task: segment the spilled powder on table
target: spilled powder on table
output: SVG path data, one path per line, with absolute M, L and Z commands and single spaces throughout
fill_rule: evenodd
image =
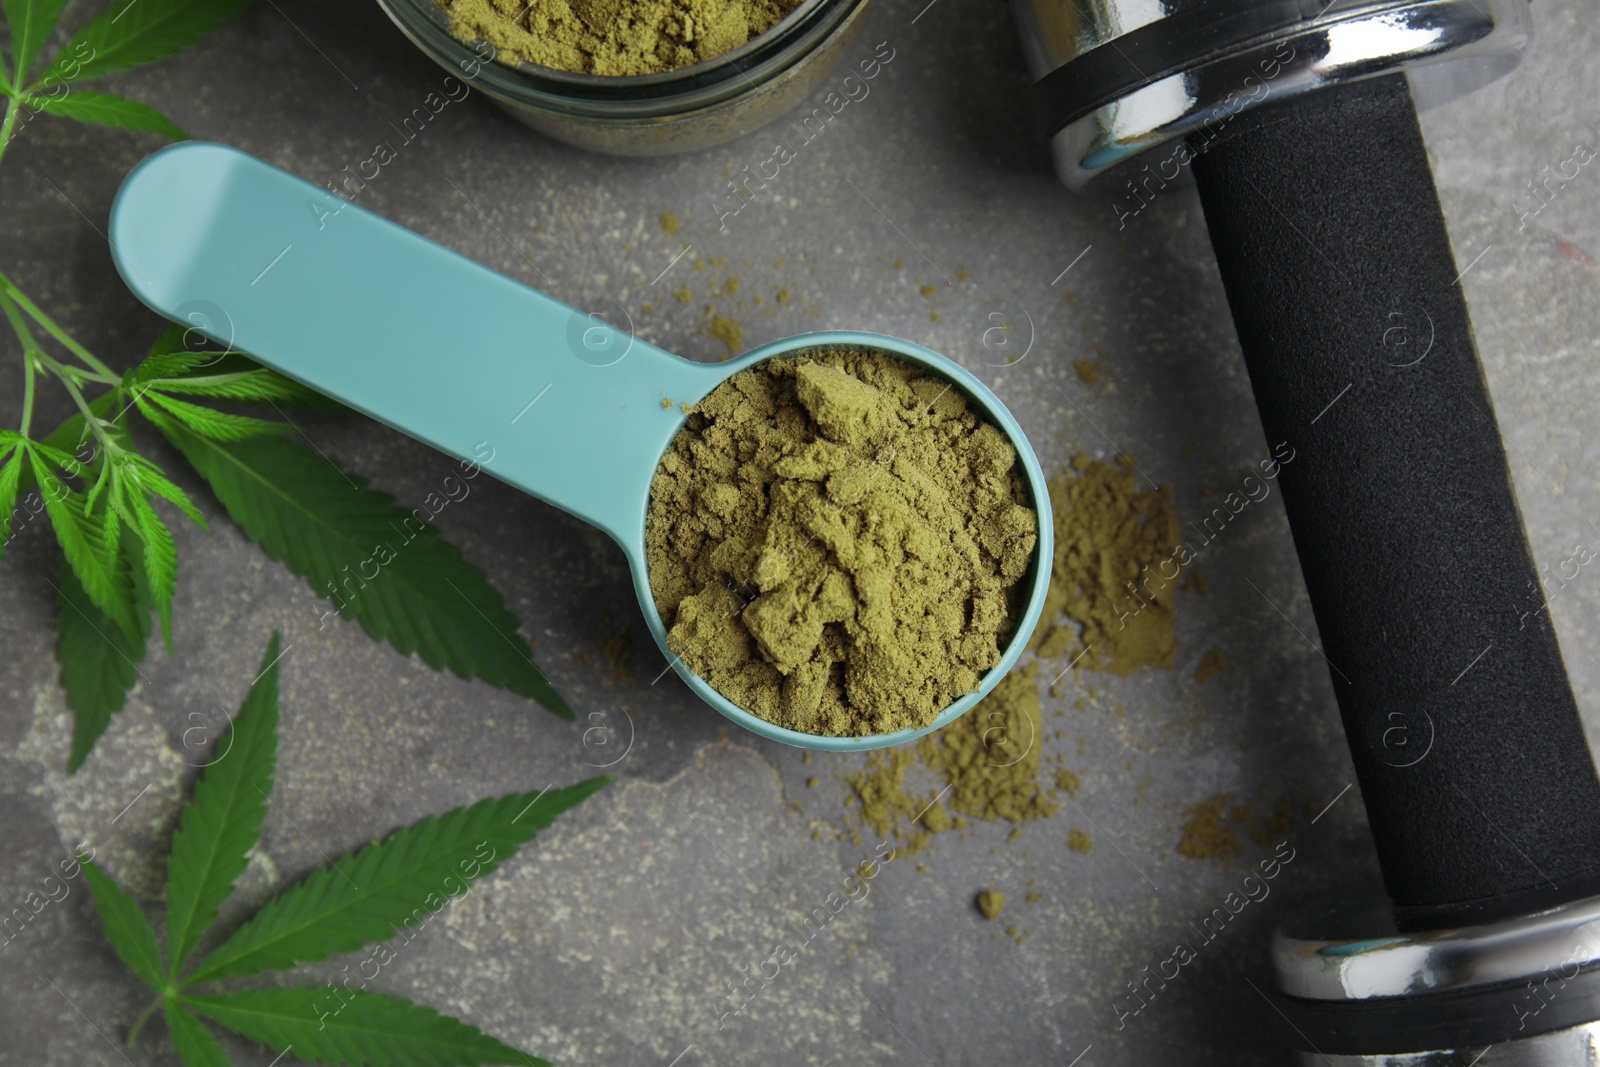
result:
M 862 770 L 845 778 L 854 793 L 846 798 L 847 808 L 856 808 L 855 817 L 880 840 L 892 838 L 909 852 L 917 852 L 926 846 L 928 830 L 936 832 L 953 828 L 953 822 L 943 808 L 907 788 L 905 781 L 906 770 L 916 762 L 914 752 L 908 746 L 870 751 Z M 859 844 L 862 839 L 858 829 L 853 829 L 853 840 Z
M 1197 666 L 1193 674 L 1194 680 L 1199 684 L 1206 684 L 1227 667 L 1227 659 L 1221 648 L 1213 648 L 1205 655 Z
M 1058 807 L 1038 774 L 1043 746 L 1042 712 L 1035 680 L 1036 666 L 1032 664 L 1011 671 L 977 707 L 942 730 L 921 739 L 916 749 L 925 765 L 940 775 L 951 786 L 945 803 L 960 814 L 983 820 L 1002 818 L 1017 823 L 1049 817 Z
M 1186 812 L 1186 819 L 1182 827 L 1177 849 L 1180 854 L 1191 859 L 1229 858 L 1239 855 L 1241 848 L 1236 832 L 1226 819 L 1226 807 L 1232 794 L 1219 794 L 1190 807 Z
M 1287 801 L 1280 801 L 1268 815 L 1260 816 L 1247 805 L 1233 802 L 1234 793 L 1229 792 L 1215 795 L 1187 808 L 1177 847 L 1179 854 L 1191 859 L 1224 859 L 1239 856 L 1242 850 L 1238 830 L 1244 830 L 1255 844 L 1266 847 L 1273 836 L 1286 833 L 1292 824 L 1292 811 Z
M 1059 806 L 1049 782 L 1041 774 L 1043 718 L 1036 683 L 1036 666 L 1030 664 L 1012 671 L 972 710 L 944 728 L 919 740 L 914 750 L 909 746 L 870 753 L 862 770 L 844 778 L 854 791 L 846 804 L 854 810 L 853 839 L 859 839 L 862 826 L 881 839 L 893 839 L 911 853 L 926 848 L 929 834 L 968 827 L 968 818 L 985 821 L 1003 819 L 1018 825 L 1052 816 Z M 915 768 L 932 773 L 940 784 L 922 788 L 907 786 L 906 772 Z M 1070 771 L 1057 770 L 1054 782 L 1078 788 L 1078 777 Z
M 1055 513 L 1055 558 L 1042 618 L 1030 645 L 1040 656 L 1071 659 L 1087 649 L 1079 665 L 1127 676 L 1142 667 L 1172 668 L 1176 644 L 1174 629 L 1181 523 L 1170 502 L 1171 488 L 1142 489 L 1129 456 L 1110 464 L 1081 454 L 1073 459 L 1070 471 L 1051 480 L 1050 491 Z
M 603 663 L 606 673 L 606 681 L 617 685 L 632 686 L 637 684 L 637 677 L 631 666 L 631 645 L 629 631 L 625 627 L 596 647 L 582 651 L 575 656 L 574 663 L 586 666 L 593 664 L 598 660 Z
M 711 336 L 723 343 L 727 349 L 724 359 L 731 358 L 743 350 L 744 346 L 742 326 L 736 321 L 720 313 L 712 312 L 707 329 Z
M 637 677 L 631 667 L 631 650 L 628 630 L 624 628 L 601 646 L 601 652 L 608 666 L 612 679 L 621 685 L 636 685 Z

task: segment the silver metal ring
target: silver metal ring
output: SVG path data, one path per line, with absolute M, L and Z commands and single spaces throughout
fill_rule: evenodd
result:
M 1303 1067 L 1447 1067 L 1600 1067 L 1600 1023 L 1593 1023 L 1490 1046 L 1408 1053 L 1352 1055 L 1299 1051 L 1296 1058 Z
M 1354 11 L 1335 9 L 1215 57 L 1197 57 L 1194 64 L 1125 93 L 1058 130 L 1049 142 L 1058 175 L 1075 192 L 1103 186 L 1115 193 L 1117 179 L 1134 180 L 1133 171 L 1149 190 L 1148 169 L 1164 182 L 1177 180 L 1194 153 L 1186 139 L 1207 140 L 1245 110 L 1312 90 L 1405 70 L 1419 107 L 1430 107 L 1498 78 L 1515 67 L 1531 32 L 1526 0 L 1425 0 L 1417 3 Z M 1091 48 L 1117 48 L 1117 38 L 1155 20 L 1140 12 L 1163 11 L 1163 5 L 1121 0 L 1102 0 L 1084 22 L 1068 27 L 1047 25 L 1040 12 L 1053 10 L 1060 0 L 1014 0 L 1035 81 Z M 1144 168 L 1127 166 L 1139 156 Z
M 1358 1001 L 1464 989 L 1554 975 L 1568 979 L 1600 962 L 1600 897 L 1591 897 L 1532 915 L 1481 926 L 1407 934 L 1397 932 L 1388 899 L 1322 905 L 1287 920 L 1272 937 L 1271 954 L 1280 990 L 1292 996 L 1317 1001 Z

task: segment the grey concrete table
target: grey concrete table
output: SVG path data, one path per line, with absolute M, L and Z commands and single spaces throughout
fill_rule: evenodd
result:
M 181 527 L 176 655 L 152 647 L 140 685 L 80 774 L 63 773 L 70 727 L 53 653 L 55 547 L 42 523 L 23 531 L 0 565 L 0 910 L 9 911 L 79 839 L 93 839 L 108 870 L 152 904 L 160 891 L 166 837 L 191 777 L 182 730 L 236 707 L 272 628 L 286 633 L 276 804 L 233 907 L 248 907 L 342 851 L 421 816 L 489 795 L 579 780 L 623 750 L 617 784 L 561 822 L 432 925 L 374 985 L 440 1007 L 557 1064 L 916 1063 L 1267 1063 L 1282 1055 L 1280 1026 L 1262 997 L 1266 933 L 1287 908 L 1376 871 L 1353 778 L 1286 523 L 1276 497 L 1249 509 L 1198 562 L 1212 591 L 1180 597 L 1178 668 L 1119 679 L 1076 671 L 1046 713 L 1068 736 L 1050 743 L 1085 780 L 1076 805 L 1006 841 L 1009 823 L 984 824 L 893 864 L 740 1015 L 723 1019 L 728 994 L 872 849 L 837 839 L 850 756 L 816 759 L 730 729 L 668 674 L 637 613 L 620 552 L 597 531 L 501 485 L 480 483 L 438 523 L 507 595 L 580 721 L 569 725 L 506 693 L 433 673 L 344 622 L 318 627 L 324 602 L 240 535 L 173 453 L 160 453 L 216 527 Z M 886 40 L 895 56 L 874 84 L 721 232 L 715 210 L 728 176 L 771 155 L 775 134 L 757 133 L 714 151 L 648 163 L 591 156 L 530 136 L 479 96 L 451 105 L 408 142 L 395 128 L 443 79 L 373 5 L 263 3 L 195 52 L 119 80 L 198 136 L 232 143 L 320 183 L 390 142 L 398 153 L 361 196 L 364 205 L 579 307 L 620 302 L 649 340 L 699 359 L 726 352 L 708 330 L 707 304 L 741 323 L 746 346 L 825 325 L 898 333 L 953 356 L 984 378 L 1017 413 L 1048 468 L 1126 448 L 1187 513 L 1234 485 L 1265 448 L 1195 196 L 1174 189 L 1120 230 L 1112 207 L 1065 193 L 1028 134 L 1021 60 L 1003 4 L 938 0 L 879 0 L 857 53 Z M 1595 397 L 1600 170 L 1587 166 L 1535 217 L 1525 184 L 1597 140 L 1600 31 L 1591 17 L 1542 4 L 1536 42 L 1514 76 L 1423 121 L 1536 556 L 1547 565 L 1600 540 Z M 0 172 L 0 262 L 24 287 L 120 367 L 136 359 L 158 327 L 116 279 L 101 233 L 116 184 L 154 140 L 41 119 L 13 149 Z M 107 948 L 82 885 L 0 948 L 0 1063 L 175 1063 L 158 1022 L 132 1051 L 118 1047 L 145 996 Z M 1185 808 L 1223 792 L 1261 809 L 1291 803 L 1293 864 L 1137 1015 L 1118 1020 L 1116 1001 L 1269 852 L 1250 841 L 1238 861 L 1195 862 L 1175 851 Z M 438 486 L 450 463 L 401 435 L 359 419 L 308 422 L 314 444 L 410 506 Z M 1600 729 L 1599 578 L 1585 570 L 1551 607 L 1591 732 Z M 973 893 L 1004 888 L 1028 937 L 1020 946 L 972 909 Z M 1025 311 L 1034 329 L 1027 358 L 1003 367 L 988 329 Z M 0 341 L 0 425 L 19 415 L 17 350 Z M 598 649 L 621 633 L 635 682 L 619 681 Z M 1090 389 L 1071 372 L 1073 358 L 1103 358 L 1110 383 Z M 1192 669 L 1215 646 L 1230 667 L 1202 688 Z M 229 1040 L 236 1063 L 269 1063 L 270 1055 Z M 1096 840 L 1087 856 L 1065 848 L 1074 825 Z M 683 220 L 677 237 L 662 234 L 661 211 Z M 331 979 L 347 961 L 308 970 Z

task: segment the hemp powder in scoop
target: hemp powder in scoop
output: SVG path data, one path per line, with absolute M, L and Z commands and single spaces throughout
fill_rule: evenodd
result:
M 672 652 L 729 700 L 776 725 L 816 735 L 858 736 L 926 726 L 998 663 L 1022 608 L 1019 584 L 1031 561 L 1039 530 L 1013 446 L 1002 431 L 979 416 L 950 382 L 923 367 L 867 349 L 831 348 L 763 362 L 728 379 L 696 407 L 654 473 L 646 531 L 649 582 Z

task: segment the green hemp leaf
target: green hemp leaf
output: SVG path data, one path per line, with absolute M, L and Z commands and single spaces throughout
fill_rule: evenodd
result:
M 363 480 L 338 468 L 316 450 L 282 438 L 265 436 L 231 442 L 203 436 L 188 426 L 160 416 L 152 421 L 208 483 L 233 520 L 271 555 L 308 580 L 315 590 L 331 598 L 329 614 L 347 612 L 359 619 L 372 638 L 386 640 L 405 656 L 415 653 L 436 670 L 448 668 L 462 678 L 477 678 L 534 699 L 565 719 L 574 714 L 539 671 L 501 596 L 458 550 L 383 493 L 365 488 Z
M 377 943 L 386 964 L 398 952 L 380 944 L 404 933 L 408 943 L 422 926 L 564 813 L 612 781 L 601 776 L 567 788 L 493 798 L 426 819 L 333 861 L 270 901 L 185 974 L 185 968 L 244 871 L 269 806 L 275 768 L 280 639 L 274 632 L 249 695 L 222 735 L 181 816 L 168 860 L 164 953 L 154 928 L 137 902 L 90 861 L 83 868 L 107 937 L 119 958 L 158 995 L 128 1035 L 130 1045 L 154 1010 L 162 1009 L 175 1047 L 186 1067 L 227 1065 L 226 1055 L 202 1018 L 282 1055 L 322 1064 L 418 1067 L 471 1064 L 544 1064 L 467 1024 L 402 998 L 329 984 L 199 993 L 193 988 L 219 979 L 284 969 Z
M 78 80 L 94 78 L 164 59 L 197 43 L 228 19 L 253 4 L 255 0 L 120 0 L 109 5 L 77 33 L 36 83 L 43 87 Z
M 205 526 L 197 507 L 148 460 L 132 451 L 126 419 L 136 413 L 167 437 L 203 478 L 244 533 L 329 598 L 323 624 L 343 614 L 357 619 L 371 636 L 463 678 L 478 678 L 536 701 L 566 719 L 574 714 L 538 668 L 517 621 L 483 573 L 427 525 L 318 451 L 286 437 L 295 425 L 223 411 L 194 401 L 268 405 L 273 410 L 343 411 L 347 409 L 235 352 L 186 351 L 182 327 L 173 326 L 114 388 L 38 443 L 0 430 L 0 503 L 31 487 L 40 488 L 68 562 L 56 583 L 61 678 L 76 720 L 69 769 L 80 766 L 138 679 L 154 612 L 169 650 L 178 559 L 172 536 L 153 504 L 158 500 Z M 95 437 L 111 444 L 81 464 L 72 451 Z M 89 486 L 83 493 L 71 491 L 73 481 Z
M 173 647 L 173 603 L 178 581 L 178 542 L 166 523 L 169 507 L 205 529 L 203 513 L 136 445 L 130 424 L 136 415 L 165 435 L 194 466 L 244 532 L 330 600 L 322 624 L 348 614 L 373 637 L 466 679 L 477 678 L 532 699 L 569 720 L 574 714 L 541 673 L 501 594 L 425 521 L 431 513 L 402 510 L 312 449 L 289 439 L 293 424 L 217 408 L 214 404 L 253 404 L 349 414 L 349 409 L 249 360 L 243 352 L 192 351 L 196 330 L 171 326 L 143 362 L 126 374 L 115 372 L 26 296 L 11 279 L 0 273 L 0 317 L 21 344 L 23 384 L 20 427 L 0 430 L 0 553 L 21 525 L 44 512 L 67 561 L 56 581 L 60 678 L 75 719 L 68 771 L 77 771 L 139 680 L 153 617 L 169 655 Z M 160 60 L 197 43 L 254 0 L 113 0 L 78 30 L 63 48 L 40 63 L 66 5 L 65 0 L 0 0 L 9 48 L 0 57 L 0 158 L 33 116 L 45 114 L 174 138 L 187 136 L 173 121 L 144 103 L 83 87 L 90 80 Z M 35 395 L 46 381 L 65 389 L 77 412 L 41 439 L 33 435 Z
M 149 105 L 112 94 L 80 89 L 75 92 L 58 97 L 28 97 L 28 102 L 46 112 L 84 122 L 156 134 L 174 140 L 186 140 L 188 135 L 163 114 Z
M 231 16 L 252 4 L 255 0 L 126 0 L 111 4 L 74 35 L 67 45 L 49 61 L 39 79 L 28 78 L 43 47 L 55 29 L 66 0 L 4 0 L 3 11 L 11 31 L 10 70 L 0 68 L 0 93 L 12 98 L 6 117 L 6 137 L 0 140 L 0 152 L 24 109 L 30 115 L 44 112 L 88 123 L 158 134 L 179 141 L 187 136 L 174 122 L 149 105 L 108 93 L 84 89 L 79 83 L 162 59 L 198 42 Z
M 12 69 L 15 73 L 14 84 L 19 86 L 25 83 L 26 76 L 54 28 L 62 11 L 66 5 L 66 0 L 4 0 L 3 9 L 11 34 Z
M 151 626 L 152 600 L 142 566 L 136 562 L 132 568 L 139 633 L 128 635 L 97 610 L 69 564 L 62 564 L 58 580 L 58 655 L 62 668 L 62 680 L 75 718 L 69 768 L 79 767 L 139 677 L 138 665 L 144 658 Z M 132 560 L 138 561 L 142 550 L 134 536 L 124 533 L 123 552 Z

